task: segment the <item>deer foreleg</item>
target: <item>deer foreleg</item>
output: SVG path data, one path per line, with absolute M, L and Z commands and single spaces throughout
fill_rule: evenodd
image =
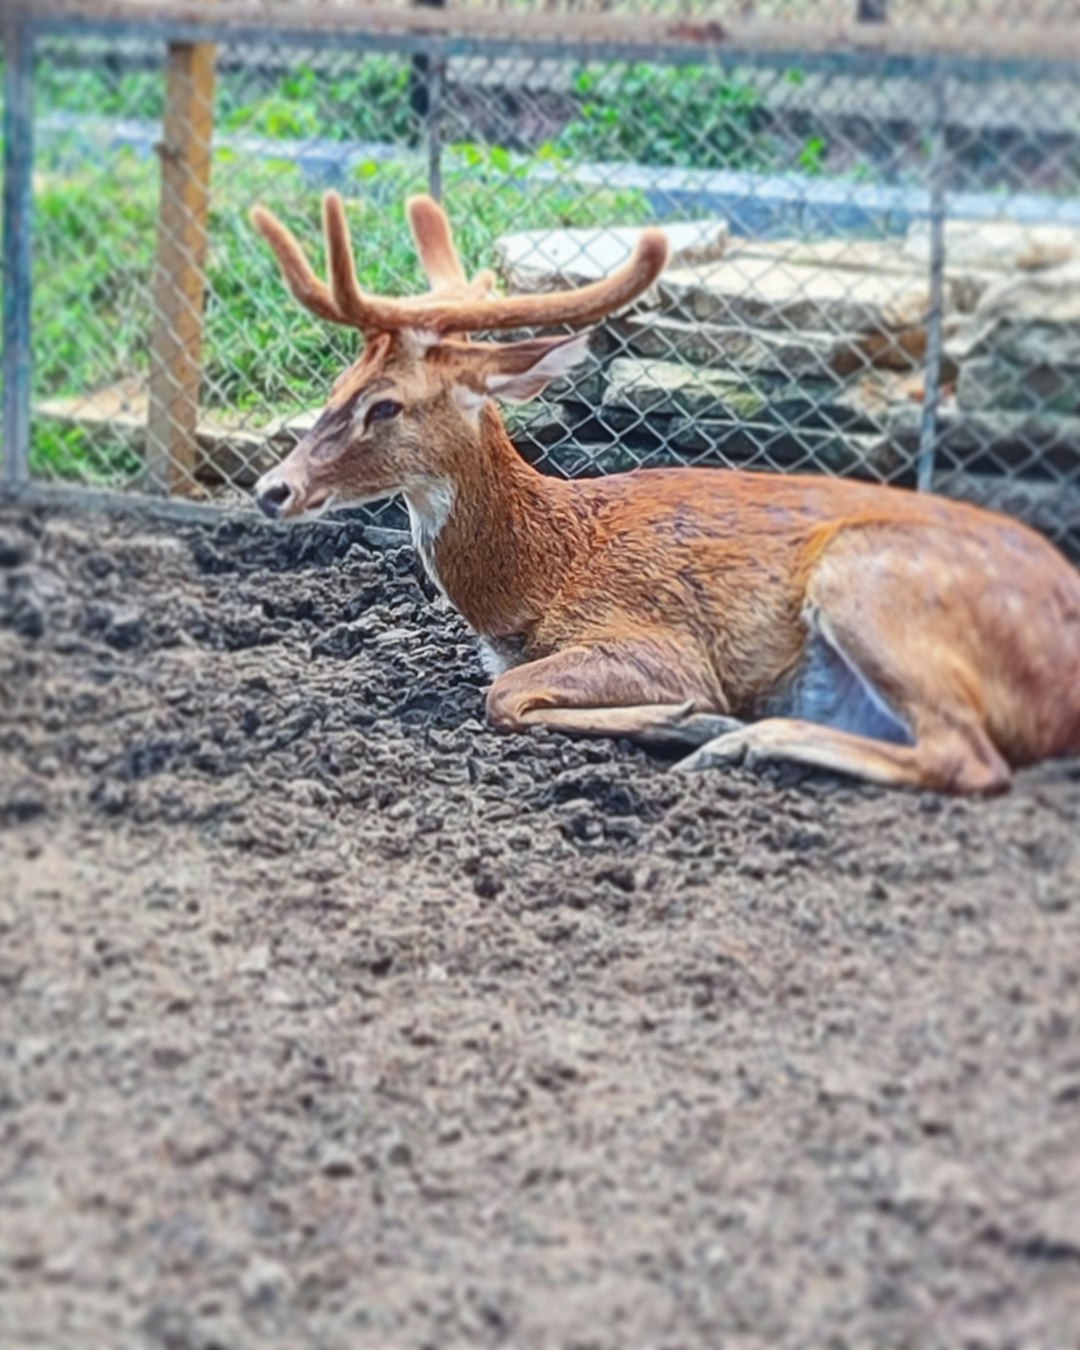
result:
M 1010 769 L 977 725 L 939 725 L 926 729 L 914 746 L 896 745 L 826 726 L 788 718 L 770 718 L 723 735 L 699 748 L 676 767 L 693 771 L 736 763 L 754 764 L 769 760 L 782 760 L 842 773 L 867 781 L 893 786 L 908 786 L 962 793 L 987 793 L 1004 791 L 1010 784 Z
M 631 738 L 645 743 L 678 747 L 698 746 L 743 724 L 723 713 L 722 695 L 674 643 L 658 640 L 570 648 L 503 673 L 493 684 L 487 697 L 488 716 L 495 725 L 510 731 L 540 725 L 569 734 Z

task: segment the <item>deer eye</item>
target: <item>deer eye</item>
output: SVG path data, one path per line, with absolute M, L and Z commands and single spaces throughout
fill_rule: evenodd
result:
M 403 410 L 402 404 L 393 400 L 382 400 L 377 402 L 368 410 L 365 421 L 367 425 L 377 421 L 389 420 L 399 415 Z

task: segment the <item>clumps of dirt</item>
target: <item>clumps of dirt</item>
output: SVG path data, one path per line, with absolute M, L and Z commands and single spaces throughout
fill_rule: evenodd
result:
M 362 523 L 269 530 L 245 519 L 197 529 L 8 508 L 0 512 L 0 1128 L 0 1306 L 11 1343 L 187 1346 L 1058 1344 L 1080 1317 L 1080 1057 L 1080 768 L 1043 765 L 993 803 L 889 793 L 791 770 L 682 776 L 630 744 L 497 734 L 483 722 L 484 679 L 470 634 L 418 578 L 411 550 L 374 548 Z

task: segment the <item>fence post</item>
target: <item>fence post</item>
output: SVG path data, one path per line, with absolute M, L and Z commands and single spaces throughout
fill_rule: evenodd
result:
M 427 141 L 428 191 L 438 201 L 442 197 L 442 133 L 441 120 L 445 70 L 445 59 L 421 53 L 413 57 L 409 83 L 409 100 L 412 111 L 418 122 L 423 121 Z M 412 0 L 413 5 L 421 8 L 444 9 L 447 0 Z
M 190 495 L 194 487 L 205 286 L 216 47 L 208 43 L 171 43 L 168 49 L 165 115 L 159 153 L 161 165 L 161 189 L 153 293 L 154 317 L 152 329 L 146 450 L 145 485 L 151 491 Z
M 13 490 L 29 478 L 31 387 L 32 206 L 33 120 L 33 37 L 26 24 L 13 19 L 3 33 L 6 60 L 4 119 L 3 264 L 3 370 L 4 376 L 2 465 L 4 486 Z
M 941 375 L 943 343 L 946 196 L 948 165 L 946 76 L 939 71 L 934 74 L 932 89 L 933 109 L 932 145 L 930 171 L 930 307 L 927 323 L 927 338 L 924 367 L 923 398 L 916 486 L 921 490 L 931 489 L 935 469 L 938 413 L 941 391 Z
M 445 62 L 439 58 L 431 61 L 428 77 L 429 94 L 427 118 L 428 158 L 428 192 L 436 200 L 442 200 L 442 105 L 444 88 Z

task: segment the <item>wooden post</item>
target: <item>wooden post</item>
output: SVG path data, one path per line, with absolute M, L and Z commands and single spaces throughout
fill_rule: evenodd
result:
M 145 475 L 148 490 L 189 496 L 193 494 L 200 379 L 211 156 L 216 47 L 211 43 L 172 43 L 168 50 L 166 104 L 161 147 L 161 191 L 153 291 L 154 323 L 152 331 Z

